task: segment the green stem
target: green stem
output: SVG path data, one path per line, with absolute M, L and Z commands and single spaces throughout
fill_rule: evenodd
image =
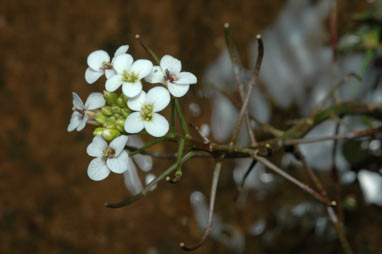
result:
M 172 133 L 176 134 L 174 133 L 176 133 L 175 120 L 175 99 L 173 98 L 171 98 L 171 129 Z
M 192 138 L 188 129 L 187 124 L 182 113 L 182 111 L 178 100 L 177 99 L 173 99 L 175 100 L 175 105 L 178 116 L 179 119 L 183 130 L 185 134 L 186 139 L 190 139 Z
M 162 136 L 164 137 L 160 137 L 153 140 L 136 150 L 132 152 L 129 153 L 129 157 L 131 157 L 144 151 L 148 148 L 158 143 L 168 139 L 170 137 L 166 136 Z
M 185 142 L 184 138 L 182 138 L 179 140 L 179 144 L 177 158 L 177 170 L 175 174 L 181 176 L 182 174 L 182 168 L 181 170 L 182 162 L 182 157 L 184 149 Z
M 135 36 L 137 40 L 138 40 L 140 44 L 149 55 L 153 58 L 154 62 L 158 65 L 160 65 L 160 62 L 158 58 L 154 52 L 148 47 L 144 44 L 142 40 L 140 35 L 139 34 L 135 34 L 137 35 Z
M 147 194 L 153 187 L 156 184 L 177 169 L 177 163 L 176 163 L 172 165 L 159 176 L 156 178 L 149 184 L 139 193 L 138 194 L 123 201 L 116 203 L 108 203 L 110 202 L 105 203 L 105 206 L 109 208 L 120 208 L 128 205 L 138 200 Z M 193 157 L 193 155 L 197 152 L 193 151 L 189 151 L 182 159 L 182 163 L 184 163 Z

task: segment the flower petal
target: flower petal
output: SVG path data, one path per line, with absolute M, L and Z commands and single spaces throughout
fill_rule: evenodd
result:
M 176 97 L 181 97 L 185 95 L 188 92 L 190 85 L 184 85 L 180 84 L 168 83 L 168 89 L 171 94 Z
M 153 120 L 144 122 L 144 126 L 147 132 L 151 135 L 155 137 L 161 137 L 163 136 L 168 132 L 169 128 L 169 124 L 166 118 L 161 115 L 157 113 L 153 113 L 152 119 Z
M 107 147 L 108 146 L 106 141 L 100 136 L 95 136 L 90 144 L 88 145 L 87 149 L 87 153 L 89 156 L 96 157 L 103 157 L 103 153 L 104 151 Z
M 108 79 L 107 80 L 105 85 L 105 89 L 110 92 L 114 92 L 116 90 L 120 87 L 122 83 L 121 78 L 122 80 L 122 76 L 117 74 Z
M 129 45 L 123 45 L 119 47 L 115 52 L 113 60 L 114 60 L 114 58 L 120 55 L 124 54 L 128 51 L 129 47 Z
M 95 71 L 89 67 L 88 67 L 85 72 L 85 79 L 88 84 L 92 84 L 98 80 L 103 74 L 103 73 L 99 71 Z
M 122 135 L 114 139 L 113 140 L 109 145 L 115 152 L 115 156 L 118 156 L 123 150 L 128 140 L 128 136 L 126 135 Z
M 164 87 L 158 86 L 149 90 L 146 97 L 146 101 L 145 104 L 152 104 L 153 106 L 153 112 L 157 112 L 163 110 L 169 104 L 170 100 L 170 95 L 168 91 Z
M 124 179 L 125 185 L 127 189 L 131 194 L 135 195 L 139 193 L 143 189 L 141 181 L 137 173 L 137 171 L 136 167 L 132 161 L 133 160 L 129 160 L 129 168 L 124 173 Z
M 90 94 L 85 103 L 85 108 L 88 110 L 93 110 L 105 106 L 106 102 L 102 93 L 94 92 Z
M 113 76 L 117 74 L 117 72 L 113 69 L 106 69 L 105 71 L 105 75 L 106 79 L 109 79 Z
M 73 92 L 72 95 L 73 100 L 72 102 L 74 107 L 77 109 L 83 110 L 85 107 L 81 99 L 78 95 L 77 93 Z
M 131 66 L 133 62 L 133 57 L 129 54 L 124 54 L 117 56 L 114 61 L 113 66 L 117 73 L 122 74 L 124 70 L 130 70 Z
M 140 111 L 142 107 L 146 100 L 146 93 L 143 91 L 141 91 L 137 96 L 128 99 L 127 106 L 132 110 L 136 111 Z
M 163 71 L 167 70 L 174 74 L 178 74 L 181 70 L 181 62 L 177 59 L 169 55 L 166 55 L 162 57 L 160 61 L 160 65 Z
M 178 74 L 177 75 L 177 80 L 173 82 L 177 84 L 181 84 L 188 85 L 197 83 L 197 79 L 195 75 L 189 72 L 182 72 Z
M 145 77 L 145 81 L 151 83 L 160 83 L 164 84 L 165 82 L 165 75 L 162 70 L 160 66 L 154 66 L 151 73 L 147 76 Z
M 106 178 L 110 173 L 110 171 L 107 166 L 105 162 L 102 158 L 94 158 L 90 163 L 88 167 L 87 173 L 90 179 L 94 180 L 95 181 L 100 181 Z
M 77 128 L 80 125 L 82 116 L 81 115 L 79 112 L 75 111 L 74 111 L 71 116 L 70 122 L 67 128 L 67 131 L 70 132 Z
M 126 118 L 124 128 L 126 132 L 131 133 L 139 133 L 144 127 L 144 121 L 141 119 L 140 112 L 133 112 Z
M 80 131 L 85 128 L 88 118 L 88 117 L 86 114 L 82 116 L 81 114 L 82 119 L 80 121 L 79 125 L 78 125 L 76 130 L 79 131 Z
M 110 62 L 110 58 L 108 54 L 108 53 L 103 50 L 95 50 L 97 51 L 93 51 L 88 57 L 87 60 L 88 66 L 94 70 L 94 71 L 98 71 L 102 69 L 103 65 L 103 63 L 107 63 Z
M 132 157 L 139 168 L 145 172 L 147 172 L 151 170 L 153 166 L 153 162 L 151 156 L 147 155 L 139 154 L 137 154 Z M 130 135 L 129 137 L 128 144 L 135 147 L 142 147 L 144 144 L 142 140 L 139 135 Z
M 138 75 L 139 79 L 142 79 L 152 73 L 153 65 L 151 61 L 144 59 L 139 59 L 134 62 L 131 67 L 130 72 L 133 73 L 133 72 Z
M 108 158 L 106 161 L 106 163 L 108 167 L 111 171 L 115 173 L 120 174 L 124 172 L 128 169 L 129 163 L 129 157 L 127 152 L 126 151 L 122 151 L 122 153 L 118 156 L 114 158 Z
M 135 83 L 123 82 L 122 90 L 125 95 L 130 98 L 132 97 L 136 97 L 142 90 L 142 84 L 140 80 L 139 80 Z

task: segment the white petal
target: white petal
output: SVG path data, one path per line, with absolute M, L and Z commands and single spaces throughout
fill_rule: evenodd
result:
M 148 185 L 154 180 L 155 180 L 156 176 L 154 174 L 150 173 L 146 175 L 145 180 L 145 184 Z M 157 187 L 157 184 L 156 184 L 149 190 L 152 191 Z
M 139 154 L 137 154 L 132 157 L 138 166 L 142 171 L 147 172 L 151 170 L 153 166 L 153 162 L 151 156 L 147 155 Z
M 189 72 L 182 72 L 176 75 L 177 79 L 174 83 L 179 84 L 184 84 L 186 85 L 193 84 L 197 83 L 197 79 L 195 75 Z
M 117 74 L 117 75 L 112 76 L 111 78 L 107 79 L 105 86 L 106 90 L 110 92 L 114 92 L 116 90 L 120 87 L 122 83 L 121 78 L 122 80 L 122 76 Z
M 157 113 L 153 113 L 153 116 L 151 121 L 144 122 L 144 126 L 147 132 L 151 135 L 155 137 L 161 137 L 165 135 L 168 132 L 169 128 L 169 124 L 166 118 L 161 115 Z
M 144 104 L 146 100 L 146 93 L 143 91 L 141 91 L 138 95 L 132 98 L 129 98 L 127 104 L 130 109 L 136 111 L 141 111 L 141 108 Z
M 70 132 L 77 128 L 80 125 L 82 116 L 81 115 L 79 112 L 75 111 L 74 111 L 71 116 L 70 122 L 67 128 L 67 131 Z
M 79 97 L 77 93 L 73 92 L 72 94 L 73 100 L 72 102 L 74 107 L 77 109 L 80 109 L 81 110 L 85 108 L 85 107 L 80 97 Z
M 140 80 L 138 82 L 132 83 L 124 82 L 122 88 L 123 93 L 129 98 L 137 96 L 142 90 L 142 84 Z
M 107 147 L 108 146 L 106 141 L 100 136 L 95 136 L 92 141 L 88 146 L 87 149 L 87 153 L 89 156 L 98 157 L 103 157 L 103 153 L 104 151 Z
M 110 58 L 107 52 L 106 52 L 102 50 L 98 50 L 93 52 L 88 56 L 87 60 L 88 66 L 94 70 L 97 71 L 101 70 L 103 66 L 103 63 L 106 62 L 106 63 L 110 62 Z
M 170 101 L 170 95 L 168 91 L 164 87 L 158 86 L 149 90 L 146 97 L 146 101 L 145 104 L 152 104 L 153 106 L 153 112 L 157 112 L 162 110 L 165 108 L 166 108 Z
M 115 151 L 115 155 L 118 156 L 123 150 L 126 145 L 126 144 L 128 140 L 128 136 L 126 135 L 122 135 L 114 139 L 113 140 L 110 144 L 109 147 L 110 147 Z
M 162 70 L 160 66 L 154 66 L 151 73 L 147 76 L 145 77 L 145 81 L 151 83 L 160 83 L 164 84 L 165 82 L 165 75 Z
M 117 74 L 117 72 L 113 69 L 106 69 L 105 71 L 105 75 L 107 79 L 109 79 L 113 76 Z
M 138 59 L 140 60 L 136 60 L 132 65 L 130 71 L 130 73 L 134 73 L 138 75 L 139 79 L 142 79 L 147 76 L 152 72 L 153 66 L 152 62 L 148 60 L 144 59 Z
M 95 71 L 89 67 L 88 67 L 85 72 L 85 79 L 88 84 L 92 84 L 98 80 L 103 74 L 103 72 L 97 71 Z
M 88 118 L 88 117 L 86 114 L 82 116 L 81 114 L 82 119 L 80 121 L 79 125 L 78 125 L 76 130 L 79 131 L 81 131 L 86 125 Z
M 142 184 L 139 177 L 137 173 L 137 170 L 132 160 L 129 160 L 129 168 L 128 170 L 124 172 L 124 179 L 125 185 L 127 189 L 131 194 L 135 195 L 142 191 Z
M 177 59 L 169 55 L 166 55 L 162 57 L 160 61 L 160 65 L 163 71 L 167 70 L 166 69 L 172 73 L 173 74 L 178 74 L 181 70 L 181 62 Z
M 112 172 L 120 174 L 124 172 L 128 169 L 129 163 L 129 157 L 127 152 L 126 151 L 122 151 L 122 153 L 118 156 L 114 158 L 108 158 L 106 162 L 108 167 Z
M 128 51 L 129 47 L 129 45 L 123 45 L 119 47 L 115 52 L 113 60 L 114 60 L 114 58 L 120 55 L 124 54 Z
M 133 57 L 129 54 L 124 54 L 117 56 L 114 61 L 113 66 L 117 73 L 122 74 L 124 70 L 130 70 L 131 66 L 133 62 Z
M 126 132 L 131 133 L 137 133 L 141 131 L 144 127 L 144 123 L 142 119 L 141 120 L 140 112 L 133 112 L 126 118 L 124 128 Z
M 188 92 L 190 85 L 185 85 L 170 83 L 168 83 L 168 88 L 171 94 L 176 97 L 181 97 L 185 95 Z
M 90 179 L 94 180 L 95 181 L 99 181 L 105 179 L 110 173 L 110 171 L 106 165 L 105 161 L 101 158 L 94 158 L 90 163 L 88 167 L 87 173 Z
M 90 94 L 85 103 L 85 108 L 88 110 L 93 110 L 105 106 L 106 102 L 102 93 L 94 92 Z

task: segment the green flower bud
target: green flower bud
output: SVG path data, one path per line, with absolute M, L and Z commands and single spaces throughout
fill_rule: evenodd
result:
M 107 121 L 108 117 L 101 112 L 97 112 L 93 117 L 99 124 L 103 124 Z
M 99 136 L 102 135 L 104 129 L 101 127 L 96 128 L 93 132 L 94 137 L 95 136 Z
M 119 131 L 123 132 L 124 131 L 125 119 L 117 119 L 116 122 L 116 127 Z
M 126 108 L 127 106 L 127 105 L 124 100 L 123 98 L 119 97 L 118 97 L 115 102 L 118 106 L 122 108 Z
M 108 116 L 114 115 L 113 114 L 111 106 L 105 106 L 101 108 L 101 110 L 103 113 L 104 114 Z
M 121 108 L 117 105 L 113 105 L 112 108 L 113 113 L 121 113 Z
M 118 130 L 114 129 L 104 129 L 103 133 L 102 131 L 102 136 L 105 140 L 110 141 L 111 141 L 115 138 L 121 135 L 121 134 Z
M 121 111 L 122 115 L 126 118 L 131 112 L 132 111 L 128 108 L 122 108 Z
M 128 97 L 124 94 L 123 93 L 119 96 L 123 99 L 125 105 L 127 105 L 128 99 Z
M 113 116 L 112 116 L 107 119 L 107 120 L 103 125 L 104 128 L 111 129 L 116 129 L 116 118 Z
M 107 103 L 111 105 L 112 104 L 114 104 L 118 97 L 118 94 L 112 92 L 104 91 L 103 90 L 104 97 Z

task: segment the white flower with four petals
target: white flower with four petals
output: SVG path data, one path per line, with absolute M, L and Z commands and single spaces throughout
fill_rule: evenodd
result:
M 150 60 L 141 59 L 134 61 L 132 56 L 128 54 L 122 54 L 116 58 L 113 64 L 115 71 L 116 69 L 117 74 L 108 79 L 105 86 L 107 91 L 112 92 L 116 91 L 122 84 L 122 90 L 125 95 L 130 98 L 138 95 L 142 90 L 142 85 L 141 80 L 150 74 L 152 70 L 153 66 Z
M 129 108 L 133 110 L 139 112 L 133 112 L 126 118 L 124 127 L 126 132 L 131 133 L 138 133 L 144 129 L 151 135 L 155 137 L 159 137 L 163 136 L 168 132 L 169 128 L 169 124 L 166 118 L 161 115 L 157 113 L 167 107 L 170 101 L 170 94 L 165 88 L 161 87 L 155 87 L 150 89 L 147 94 L 143 91 L 137 96 L 133 98 L 129 99 L 127 104 Z
M 88 145 L 87 150 L 88 155 L 96 158 L 91 161 L 88 167 L 88 171 L 87 171 L 89 178 L 95 181 L 99 181 L 105 179 L 110 173 L 110 171 L 120 174 L 124 173 L 125 171 L 129 169 L 129 156 L 127 152 L 124 148 L 128 140 L 128 136 L 122 135 L 113 140 L 108 146 L 107 142 L 100 136 L 94 136 L 92 143 Z
M 160 66 L 154 66 L 151 74 L 145 78 L 146 81 L 152 83 L 161 83 L 166 85 L 169 91 L 173 96 L 177 97 L 181 97 L 185 95 L 189 89 L 189 85 L 197 83 L 197 79 L 195 75 L 189 72 L 181 72 L 182 64 L 181 66 L 181 61 L 169 55 L 166 55 L 161 58 L 160 62 Z
M 87 83 L 92 84 L 98 80 L 104 73 L 107 79 L 116 74 L 115 70 L 113 69 L 113 65 L 114 61 L 118 56 L 126 53 L 129 47 L 128 45 L 123 45 L 117 49 L 111 62 L 110 61 L 110 57 L 106 51 L 102 50 L 98 50 L 94 51 L 89 55 L 87 59 L 88 67 L 85 72 L 85 79 Z
M 78 94 L 73 92 L 72 94 L 73 98 L 73 108 L 74 112 L 72 114 L 70 122 L 67 128 L 67 131 L 70 132 L 76 129 L 77 131 L 81 131 L 85 126 L 87 122 L 89 117 L 88 118 L 87 111 L 90 110 L 94 110 L 102 107 L 106 104 L 103 94 L 95 92 L 91 93 L 87 99 L 84 105 L 81 99 L 78 95 Z

